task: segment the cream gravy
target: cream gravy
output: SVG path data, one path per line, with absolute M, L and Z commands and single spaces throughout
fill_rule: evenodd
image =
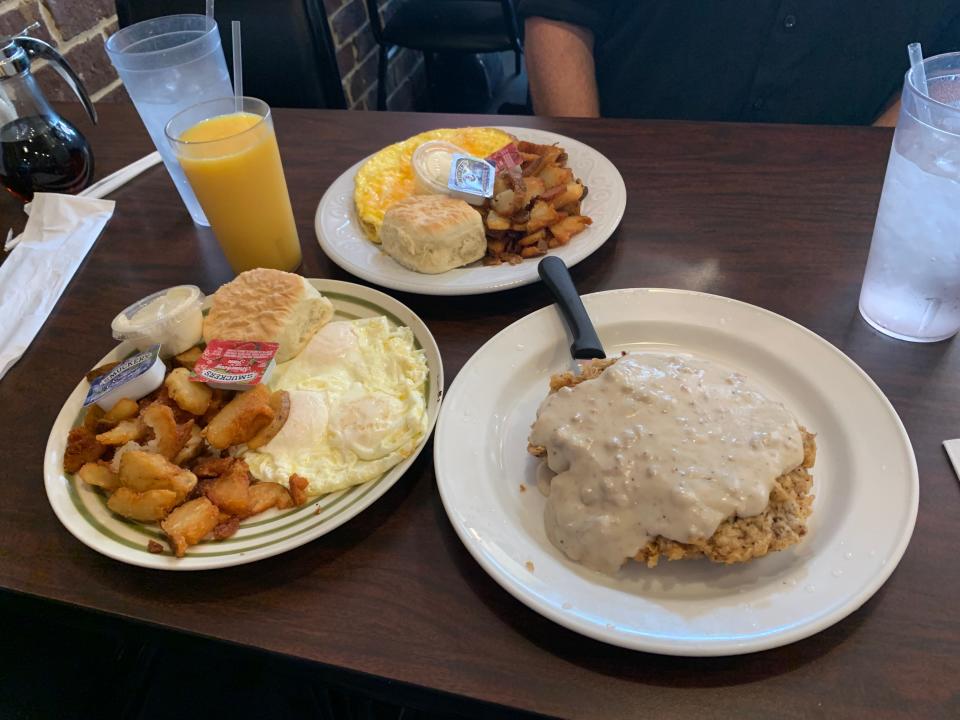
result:
M 703 358 L 647 352 L 625 355 L 596 378 L 551 394 L 541 404 L 529 438 L 532 444 L 547 448 L 546 466 L 556 475 L 537 485 L 548 494 L 544 523 L 549 540 L 571 558 L 599 571 L 613 573 L 655 535 L 686 543 L 711 536 L 723 520 L 732 516 L 750 516 L 764 512 L 776 477 L 799 466 L 803 458 L 802 438 L 796 420 L 781 403 L 770 400 L 742 375 Z

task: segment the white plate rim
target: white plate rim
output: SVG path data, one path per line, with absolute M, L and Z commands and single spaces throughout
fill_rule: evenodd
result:
M 480 357 L 496 345 L 498 339 L 520 325 L 557 312 L 553 304 L 534 311 L 510 324 L 487 341 L 468 359 L 452 382 L 438 420 L 434 445 L 434 465 L 437 484 L 447 516 L 457 535 L 470 554 L 495 582 L 529 608 L 558 624 L 580 634 L 605 643 L 634 650 L 666 655 L 701 657 L 741 655 L 779 647 L 807 638 L 843 620 L 858 609 L 877 592 L 889 578 L 903 557 L 914 531 L 919 505 L 919 477 L 915 453 L 903 423 L 891 402 L 867 373 L 842 351 L 809 329 L 781 315 L 749 303 L 709 293 L 669 288 L 625 288 L 600 291 L 582 296 L 589 312 L 591 298 L 621 294 L 662 293 L 697 296 L 736 305 L 775 319 L 800 332 L 825 348 L 864 381 L 883 406 L 909 457 L 909 503 L 902 532 L 886 561 L 862 590 L 833 612 L 822 615 L 813 622 L 788 629 L 752 642 L 718 641 L 702 645 L 676 643 L 621 633 L 582 621 L 578 615 L 567 613 L 549 603 L 541 601 L 524 583 L 498 566 L 484 551 L 481 544 L 457 518 L 451 490 L 447 485 L 443 469 L 446 417 L 454 411 L 455 400 L 469 372 Z M 566 338 L 558 338 L 558 342 L 564 343 Z
M 323 217 L 338 194 L 345 191 L 340 186 L 349 184 L 352 198 L 353 179 L 358 170 L 372 155 L 368 155 L 348 168 L 330 184 L 318 204 L 314 220 L 314 230 L 321 248 L 330 260 L 347 272 L 366 281 L 394 290 L 425 295 L 448 296 L 461 296 L 499 292 L 534 283 L 539 279 L 536 268 L 537 263 L 533 260 L 509 267 L 512 271 L 509 278 L 467 285 L 457 284 L 438 284 L 437 279 L 449 274 L 427 275 L 397 267 L 400 279 L 387 276 L 345 256 L 323 230 Z M 606 243 L 619 226 L 627 206 L 627 191 L 622 176 L 614 163 L 601 153 L 585 143 L 549 130 L 509 126 L 491 126 L 516 135 L 543 135 L 540 141 L 559 142 L 568 148 L 574 145 L 585 148 L 593 155 L 595 161 L 605 164 L 605 169 L 616 186 L 617 202 L 606 234 L 599 232 L 591 238 L 589 228 L 566 246 L 549 253 L 561 256 L 568 267 L 572 267 L 587 258 Z M 356 226 L 355 211 L 351 202 L 350 209 Z M 463 269 L 472 272 L 482 269 L 475 267 Z
M 368 489 L 327 521 L 264 548 L 206 557 L 186 555 L 182 558 L 133 551 L 96 531 L 72 505 L 67 484 L 81 482 L 78 478 L 67 478 L 62 468 L 62 455 L 67 430 L 73 426 L 86 392 L 85 383 L 81 380 L 71 393 L 59 412 L 49 434 L 44 455 L 44 485 L 48 501 L 61 524 L 78 540 L 96 552 L 126 564 L 153 569 L 179 571 L 211 570 L 242 565 L 275 556 L 309 543 L 343 525 L 382 497 L 403 475 L 419 456 L 429 441 L 437 419 L 445 390 L 442 357 L 435 340 L 425 322 L 408 307 L 391 296 L 372 288 L 345 281 L 307 278 L 322 293 L 350 295 L 362 305 L 368 302 L 378 305 L 403 321 L 413 332 L 424 351 L 431 377 L 428 398 L 428 427 L 421 442 L 412 454 L 381 477 L 355 487 Z M 122 357 L 133 349 L 131 345 L 123 343 L 101 358 L 97 365 Z M 312 497 L 302 511 L 310 510 L 317 499 Z

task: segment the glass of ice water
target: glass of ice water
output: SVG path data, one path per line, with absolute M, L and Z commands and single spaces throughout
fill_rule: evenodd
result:
M 960 330 L 960 52 L 934 56 L 923 61 L 928 90 L 924 94 L 918 67 L 907 72 L 901 98 L 901 108 L 890 154 L 859 303 L 860 312 L 866 321 L 881 332 L 900 339 L 917 342 L 933 342 L 950 338 Z
M 205 226 L 209 224 L 164 133 L 165 126 L 172 117 L 189 106 L 209 100 L 230 96 L 233 92 L 225 61 L 217 23 L 204 15 L 187 14 L 160 17 L 131 25 L 116 32 L 106 41 L 106 50 L 138 112 L 194 222 Z

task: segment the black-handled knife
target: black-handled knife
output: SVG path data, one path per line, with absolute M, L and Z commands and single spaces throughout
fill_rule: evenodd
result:
M 572 357 L 577 360 L 606 358 L 606 354 L 564 262 L 556 256 L 546 256 L 538 264 L 538 274 L 553 296 L 562 313 L 573 339 L 570 349 Z

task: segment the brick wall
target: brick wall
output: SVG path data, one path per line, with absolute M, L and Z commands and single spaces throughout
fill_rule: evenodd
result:
M 33 21 L 39 21 L 42 27 L 33 34 L 57 47 L 80 75 L 94 101 L 129 101 L 104 49 L 104 40 L 118 28 L 113 0 L 0 0 L 0 36 L 14 33 Z M 353 109 L 375 109 L 378 53 L 364 0 L 323 0 L 335 42 L 337 61 L 349 107 Z M 411 110 L 421 106 L 427 88 L 421 54 L 403 49 L 392 58 L 388 74 L 388 108 L 392 110 Z M 39 62 L 34 69 L 38 81 L 50 100 L 67 100 L 73 95 L 52 69 Z M 381 13 L 388 18 L 398 0 L 380 0 Z

